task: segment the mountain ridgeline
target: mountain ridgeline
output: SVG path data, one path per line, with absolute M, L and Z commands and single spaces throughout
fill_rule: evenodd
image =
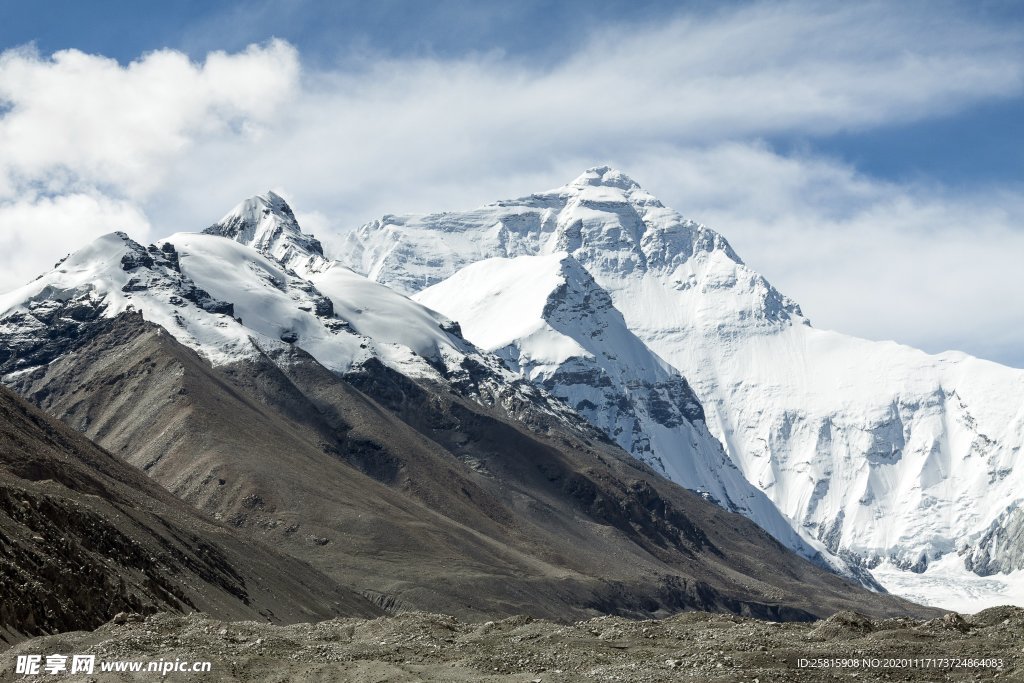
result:
M 724 611 L 771 619 L 813 619 L 845 608 L 880 616 L 930 612 L 893 596 L 866 591 L 858 582 L 829 570 L 834 558 L 790 528 L 764 495 L 745 481 L 712 435 L 698 395 L 682 375 L 642 344 L 581 264 L 561 257 L 551 268 L 555 280 L 536 319 L 564 336 L 566 316 L 594 315 L 590 340 L 568 350 L 575 373 L 543 369 L 540 354 L 474 344 L 460 323 L 325 256 L 318 241 L 302 233 L 284 200 L 271 193 L 249 199 L 204 233 L 179 233 L 148 247 L 114 232 L 74 253 L 40 278 L 0 298 L 0 372 L 6 385 L 137 469 L 223 529 L 290 556 L 387 611 L 427 610 L 478 619 L 519 613 L 562 620 L 602 614 L 661 616 L 689 609 Z M 634 359 L 646 374 L 637 382 L 615 358 Z M 677 452 L 654 450 L 682 435 Z M 751 520 L 775 526 L 780 542 Z M 677 430 L 657 434 L 644 449 L 644 431 Z

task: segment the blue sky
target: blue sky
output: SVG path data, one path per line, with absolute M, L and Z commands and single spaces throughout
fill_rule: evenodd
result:
M 234 51 L 275 36 L 301 46 L 305 57 L 318 65 L 333 64 L 349 58 L 354 50 L 371 49 L 394 56 L 423 55 L 449 57 L 498 49 L 509 55 L 528 60 L 546 60 L 563 56 L 580 44 L 594 27 L 612 24 L 622 26 L 653 23 L 684 8 L 707 14 L 715 4 L 635 0 L 631 2 L 600 2 L 585 0 L 495 2 L 462 0 L 378 0 L 374 2 L 291 0 L 240 2 L 213 2 L 197 0 L 166 2 L 50 0 L 44 12 L 30 2 L 5 2 L 5 21 L 0 33 L 6 46 L 21 44 L 29 35 L 45 53 L 69 47 L 101 53 L 128 63 L 147 50 L 170 47 L 200 58 L 211 50 Z
M 815 324 L 871 338 L 892 338 L 933 351 L 954 348 L 1024 367 L 1024 297 L 1017 292 L 1013 266 L 1024 254 L 1024 4 L 1011 2 L 947 3 L 465 2 L 81 2 L 51 0 L 45 3 L 3 2 L 0 50 L 0 223 L 0 288 L 7 289 L 114 223 L 145 239 L 208 224 L 244 196 L 272 187 L 288 195 L 308 228 L 331 238 L 384 212 L 457 209 L 559 185 L 598 162 L 619 166 L 670 205 L 724 233 L 746 260 L 803 305 Z

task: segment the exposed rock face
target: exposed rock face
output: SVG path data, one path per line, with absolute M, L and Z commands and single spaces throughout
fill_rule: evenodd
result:
M 1007 573 L 1024 570 L 1024 506 L 1013 505 L 995 520 L 989 528 L 977 539 L 965 544 L 968 549 L 965 558 L 968 568 L 982 576 L 988 576 L 998 573 Z
M 205 320 L 210 327 L 224 327 L 234 314 L 234 304 L 216 299 L 181 272 L 179 256 L 173 244 L 142 246 L 123 233 L 112 233 L 101 238 L 88 247 L 62 261 L 52 273 L 18 290 L 0 297 L 0 377 L 39 367 L 61 356 L 69 348 L 90 336 L 99 320 L 142 307 L 157 313 L 157 317 L 191 339 L 203 337 L 203 330 L 189 330 L 190 321 Z

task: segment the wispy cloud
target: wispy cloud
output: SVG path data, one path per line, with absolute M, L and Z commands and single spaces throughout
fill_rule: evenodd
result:
M 862 175 L 846 164 L 812 154 L 782 156 L 761 141 L 776 135 L 821 135 L 948 115 L 997 98 L 1020 97 L 1024 86 L 1024 41 L 1017 33 L 971 18 L 952 5 L 821 4 L 758 4 L 624 30 L 599 29 L 568 56 L 542 65 L 489 53 L 454 59 L 384 57 L 347 60 L 343 69 L 302 68 L 296 49 L 277 41 L 236 54 L 214 53 L 198 64 L 171 50 L 151 53 L 124 67 L 98 56 L 66 51 L 50 57 L 19 49 L 0 56 L 0 99 L 11 108 L 0 117 L 0 249 L 21 254 L 0 277 L 0 287 L 12 286 L 53 259 L 45 245 L 26 246 L 25 234 L 48 232 L 56 249 L 74 247 L 112 207 L 131 208 L 120 220 L 163 232 L 204 227 L 242 197 L 272 186 L 284 191 L 325 231 L 341 232 L 384 212 L 456 209 L 561 184 L 596 162 L 614 162 L 676 207 L 730 236 L 745 258 L 802 303 L 819 323 L 854 333 L 899 339 L 932 348 L 950 343 L 1009 360 L 1008 351 L 987 343 L 1005 329 L 1004 267 L 1008 245 L 1016 246 L 1024 210 L 1011 193 L 955 194 L 945 188 L 890 184 Z M 95 200 L 96 220 L 81 218 L 81 236 L 52 222 L 51 203 L 71 194 Z M 992 302 L 951 315 L 943 306 L 961 306 L 966 301 Z M 1007 337 L 1006 347 L 1024 348 L 1024 332 Z M 941 274 L 961 272 L 957 288 Z

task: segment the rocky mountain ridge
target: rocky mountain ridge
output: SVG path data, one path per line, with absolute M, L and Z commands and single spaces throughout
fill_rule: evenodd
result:
M 53 271 L 0 299 L 0 344 L 11 351 L 4 361 L 4 381 L 36 403 L 134 464 L 188 503 L 251 536 L 287 551 L 392 610 L 421 609 L 475 617 L 522 613 L 561 619 L 603 613 L 653 617 L 695 607 L 798 620 L 848 607 L 885 615 L 921 611 L 893 597 L 873 594 L 794 555 L 753 524 L 664 479 L 625 452 L 566 405 L 464 340 L 454 322 L 335 263 L 305 277 L 272 255 L 273 239 L 262 253 L 236 239 L 245 229 L 232 236 L 180 233 L 147 248 L 119 235 L 107 236 L 68 258 Z M 42 331 L 57 323 L 73 329 L 41 359 L 35 354 L 49 342 Z M 83 297 L 95 304 L 81 321 L 60 305 Z M 293 238 L 288 256 L 301 258 Z

